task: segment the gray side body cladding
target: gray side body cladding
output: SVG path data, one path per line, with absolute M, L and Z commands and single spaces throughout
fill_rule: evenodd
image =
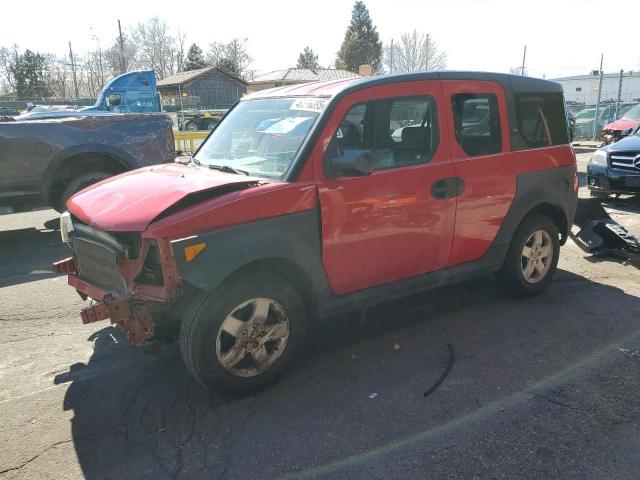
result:
M 577 198 L 573 189 L 573 167 L 567 166 L 518 175 L 516 195 L 503 224 L 490 248 L 481 259 L 433 272 L 343 295 L 335 295 L 331 290 L 322 262 L 322 239 L 318 209 L 258 221 L 175 241 L 173 245 L 178 271 L 184 280 L 206 292 L 212 292 L 230 275 L 242 268 L 257 262 L 272 260 L 294 264 L 305 276 L 304 284 L 296 285 L 310 302 L 316 316 L 322 318 L 394 299 L 499 270 L 504 260 L 513 234 L 528 213 L 541 206 L 555 209 L 557 219 L 570 227 L 574 215 Z M 193 262 L 185 262 L 183 247 L 206 241 L 207 246 Z M 563 237 L 568 233 L 560 227 Z

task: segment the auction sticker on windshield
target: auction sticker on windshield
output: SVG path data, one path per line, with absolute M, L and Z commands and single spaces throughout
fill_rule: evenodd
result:
M 326 98 L 301 98 L 295 100 L 291 106 L 289 110 L 295 110 L 317 112 L 322 112 L 330 100 Z

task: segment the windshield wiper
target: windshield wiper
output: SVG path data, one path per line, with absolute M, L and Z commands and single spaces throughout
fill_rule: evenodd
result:
M 202 165 L 201 162 L 193 157 L 190 157 L 190 162 L 198 166 L 200 166 Z
M 243 170 L 237 169 L 227 165 L 219 165 L 207 164 L 206 166 L 211 169 L 212 169 L 228 173 L 240 174 L 244 175 L 249 176 L 248 172 Z

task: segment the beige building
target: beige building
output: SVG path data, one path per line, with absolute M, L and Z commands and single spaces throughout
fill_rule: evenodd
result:
M 350 78 L 356 78 L 362 76 L 350 71 L 334 69 L 316 69 L 294 68 L 287 68 L 289 69 L 278 70 L 254 77 L 249 83 L 248 88 L 248 93 L 254 92 L 266 89 L 283 86 L 316 81 L 335 80 Z

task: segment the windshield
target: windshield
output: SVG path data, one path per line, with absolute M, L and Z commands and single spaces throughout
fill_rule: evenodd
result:
M 640 104 L 635 106 L 626 112 L 626 113 L 621 117 L 626 120 L 631 120 L 640 121 Z
M 245 172 L 253 176 L 273 178 L 282 178 L 288 169 L 316 120 L 327 105 L 329 98 L 279 98 L 250 100 L 241 102 L 230 112 L 213 132 L 193 158 L 204 166 L 229 167 Z

